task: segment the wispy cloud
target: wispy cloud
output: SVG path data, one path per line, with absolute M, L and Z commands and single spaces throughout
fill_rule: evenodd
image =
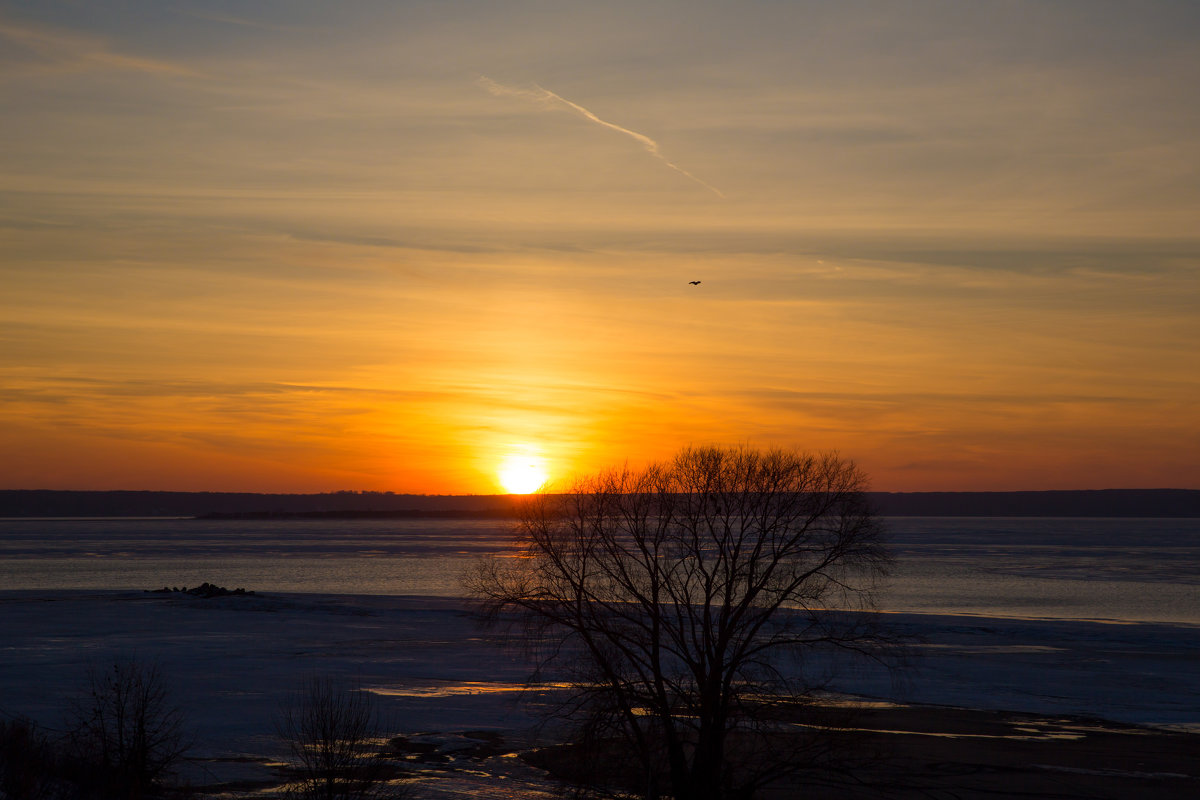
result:
M 172 9 L 179 15 L 207 21 L 272 32 L 293 32 L 305 30 L 302 27 L 275 23 L 269 23 L 244 17 L 190 9 Z
M 671 169 L 711 191 L 722 198 L 726 197 L 720 190 L 673 163 L 663 155 L 657 142 L 645 135 L 605 120 L 601 118 L 588 109 L 536 84 L 529 89 L 525 89 L 507 86 L 496 82 L 485 76 L 480 76 L 478 83 L 490 93 L 496 96 L 508 96 L 521 98 L 545 105 L 560 106 L 576 113 L 589 121 L 628 136 L 640 144 L 648 153 Z
M 184 76 L 195 76 L 197 72 L 182 66 L 164 61 L 128 55 L 114 51 L 102 40 L 70 32 L 60 31 L 11 22 L 0 16 L 0 39 L 25 48 L 46 61 L 50 70 L 61 71 L 82 71 L 92 69 L 109 69 Z

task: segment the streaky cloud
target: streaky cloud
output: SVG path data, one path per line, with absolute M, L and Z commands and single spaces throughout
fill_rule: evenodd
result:
M 502 85 L 485 76 L 480 76 L 478 82 L 482 87 L 495 96 L 517 97 L 546 105 L 556 105 L 564 107 L 589 121 L 628 136 L 640 144 L 648 153 L 671 169 L 721 197 L 726 197 L 720 190 L 672 162 L 663 155 L 657 142 L 647 136 L 603 119 L 588 109 L 536 84 L 530 90 Z
M 171 9 L 174 13 L 195 19 L 272 32 L 296 32 L 306 30 L 302 27 L 289 25 L 270 23 L 238 16 L 188 9 Z
M 69 31 L 57 30 L 12 22 L 0 15 L 0 40 L 5 40 L 33 52 L 50 63 L 50 71 L 120 70 L 156 74 L 195 77 L 198 73 L 187 67 L 161 60 L 129 55 L 112 50 L 103 40 Z

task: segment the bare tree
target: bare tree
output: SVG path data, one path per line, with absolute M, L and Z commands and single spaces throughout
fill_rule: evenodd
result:
M 569 670 L 574 684 L 567 707 L 592 737 L 619 735 L 638 760 L 646 797 L 671 794 L 677 800 L 700 800 L 751 795 L 792 765 L 791 745 L 780 747 L 780 725 L 771 722 L 781 704 L 802 702 L 814 689 L 831 650 L 870 655 L 882 641 L 871 620 L 872 589 L 888 562 L 880 527 L 864 495 L 865 480 L 855 465 L 834 455 L 809 455 L 790 451 L 704 448 L 684 450 L 672 461 L 639 471 L 619 470 L 581 481 L 569 494 L 534 498 L 520 524 L 525 557 L 484 562 L 467 582 L 489 619 L 519 619 L 524 634 L 538 647 L 540 666 Z
M 172 703 L 164 677 L 157 665 L 140 663 L 132 658 L 115 662 L 109 669 L 89 669 L 86 688 L 71 705 L 67 736 L 68 748 L 76 764 L 89 772 L 84 781 L 112 796 L 139 798 L 154 796 L 189 747 L 184 735 L 182 711 Z
M 31 720 L 20 717 L 0 721 L 0 797 L 15 800 L 54 800 L 67 795 L 66 781 L 62 775 L 63 767 L 61 755 L 52 739 Z
M 357 800 L 381 796 L 393 767 L 381 757 L 379 718 L 370 693 L 344 688 L 329 676 L 317 676 L 308 680 L 280 711 L 276 724 L 278 733 L 288 746 L 293 759 L 297 779 L 293 793 L 307 800 Z

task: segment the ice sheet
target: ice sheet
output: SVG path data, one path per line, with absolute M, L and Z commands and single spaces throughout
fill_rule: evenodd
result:
M 0 592 L 0 712 L 29 716 L 50 727 L 60 725 L 68 698 L 81 686 L 88 666 L 130 656 L 159 663 L 188 719 L 199 756 L 210 759 L 282 756 L 273 731 L 273 715 L 304 678 L 316 674 L 334 675 L 374 693 L 393 733 L 416 733 L 496 730 L 517 745 L 553 736 L 553 731 L 536 731 L 540 695 L 522 686 L 529 668 L 518 645 L 480 628 L 462 601 L 446 598 L 291 594 L 201 599 L 174 592 Z M 898 680 L 878 669 L 852 669 L 841 675 L 835 688 L 850 694 L 911 702 L 1100 717 L 1124 722 L 1200 727 L 1200 626 L 1062 621 L 947 615 L 887 614 L 893 629 L 912 640 L 913 662 Z

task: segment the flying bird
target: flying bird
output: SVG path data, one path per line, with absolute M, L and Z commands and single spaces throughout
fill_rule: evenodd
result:
M 688 281 L 690 285 L 698 285 L 702 282 L 699 280 Z

